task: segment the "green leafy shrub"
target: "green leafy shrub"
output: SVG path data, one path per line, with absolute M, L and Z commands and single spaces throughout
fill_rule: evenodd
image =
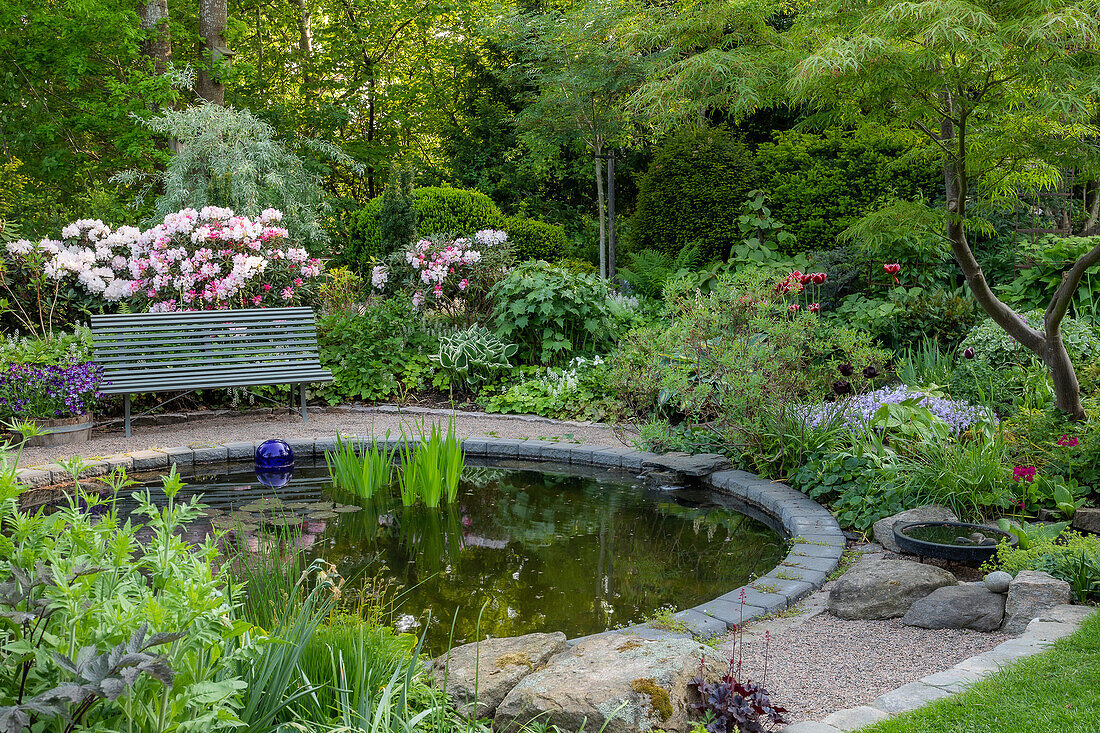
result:
M 576 357 L 563 367 L 547 367 L 531 366 L 519 368 L 508 378 L 483 390 L 478 401 L 488 413 L 519 414 L 531 414 L 558 419 L 589 420 L 606 420 L 621 416 L 622 406 L 608 388 L 606 366 L 600 357 L 591 358 Z
M 758 146 L 754 159 L 758 185 L 770 194 L 774 216 L 785 222 L 801 248 L 826 249 L 837 246 L 837 236 L 889 195 L 908 200 L 924 192 L 942 190 L 942 175 L 933 156 L 920 153 L 922 142 L 914 132 L 867 128 L 852 132 L 832 127 L 820 134 L 792 131 L 776 131 L 771 142 Z
M 453 234 L 457 236 L 470 236 L 481 229 L 503 229 L 505 221 L 504 215 L 488 196 L 476 191 L 448 188 L 426 187 L 413 191 L 417 236 L 424 237 L 440 234 Z M 344 264 L 357 268 L 362 273 L 368 271 L 373 260 L 390 253 L 383 245 L 381 230 L 381 211 L 384 197 L 378 196 L 350 217 L 349 238 L 346 248 L 340 258 Z
M 577 354 L 603 353 L 613 345 L 619 329 L 610 302 L 611 292 L 610 283 L 593 275 L 575 274 L 564 269 L 539 262 L 527 262 L 516 267 L 497 285 L 492 294 L 494 303 L 493 317 L 498 335 L 519 347 L 519 358 L 526 363 L 549 365 L 563 363 Z
M 36 338 L 7 336 L 0 339 L 0 366 L 12 363 L 25 363 L 57 365 L 75 362 L 84 363 L 92 360 L 92 341 L 90 328 L 77 326 L 71 333 L 55 333 L 51 338 Z
M 990 319 L 986 318 L 970 331 L 958 347 L 964 352 L 969 348 L 974 349 L 974 357 L 960 360 L 952 377 L 950 388 L 953 396 L 978 401 L 990 399 L 999 403 L 1013 403 L 1025 388 L 1031 372 L 1043 379 L 1045 371 L 1038 363 L 1033 353 L 1018 342 Z M 1087 363 L 1100 356 L 1100 338 L 1092 327 L 1086 322 L 1066 317 L 1062 324 L 1062 336 L 1071 358 L 1077 363 Z M 1024 319 L 1033 327 L 1041 328 L 1044 311 L 1034 310 L 1023 314 Z
M 331 404 L 355 400 L 380 400 L 405 397 L 410 390 L 429 387 L 444 390 L 449 389 L 449 380 L 445 374 L 434 369 L 428 356 L 438 351 L 438 339 L 424 331 L 409 299 L 401 297 L 372 300 L 365 313 L 337 312 L 321 315 L 318 320 L 318 340 L 321 364 L 333 372 L 334 382 L 319 387 L 319 394 Z
M 742 205 L 753 186 L 754 173 L 750 154 L 735 133 L 724 127 L 702 128 L 681 130 L 662 143 L 648 169 L 640 180 L 636 208 L 630 223 L 630 247 L 636 250 L 650 248 L 674 257 L 689 243 L 698 243 L 705 261 L 725 259 L 732 245 L 743 238 L 738 223 Z
M 852 450 L 844 450 L 818 456 L 808 461 L 789 477 L 790 484 L 816 500 L 832 508 L 841 526 L 868 532 L 876 521 L 906 509 L 900 493 L 888 479 L 893 472 L 892 459 L 857 447 Z
M 626 267 L 619 268 L 618 273 L 633 289 L 637 293 L 652 298 L 661 297 L 665 284 L 671 277 L 683 275 L 698 268 L 702 254 L 697 243 L 688 243 L 674 257 L 666 253 L 651 248 L 625 254 Z
M 1016 308 L 1029 309 L 1044 308 L 1050 299 L 1050 295 L 1061 282 L 1064 271 L 1076 260 L 1100 243 L 1100 237 L 1059 237 L 1048 235 L 1036 241 L 1026 241 L 1020 246 L 1019 254 L 1029 266 L 1018 273 L 1012 282 L 997 287 L 1003 297 Z M 1100 322 L 1100 278 L 1094 270 L 1087 272 L 1071 300 L 1070 315 L 1095 324 Z
M 518 349 L 517 345 L 504 342 L 488 329 L 479 325 L 474 325 L 462 331 L 440 338 L 438 353 L 430 356 L 433 363 L 449 376 L 452 384 L 475 390 L 503 370 L 512 369 L 509 359 L 515 355 Z
M 1091 487 L 1094 492 L 1100 492 L 1100 430 L 1096 429 L 1100 421 L 1100 401 L 1095 396 L 1083 399 L 1087 420 L 1083 422 L 1068 421 L 1064 414 L 1054 409 L 1024 408 L 1016 411 L 1001 421 L 1012 465 L 1035 466 L 1042 475 L 1072 477 L 1082 485 Z
M 138 516 L 145 515 L 145 537 L 139 542 L 140 523 L 123 522 L 113 507 L 96 495 L 79 494 L 53 513 L 19 511 L 10 496 L 0 503 L 0 519 L 6 527 L 0 562 L 0 608 L 6 618 L 0 631 L 0 724 L 6 730 L 66 730 L 70 719 L 93 724 L 96 730 L 231 730 L 237 728 L 246 684 L 240 672 L 256 655 L 263 633 L 236 619 L 226 565 L 215 570 L 217 551 L 212 541 L 190 546 L 177 537 L 181 527 L 198 517 L 203 507 L 196 500 L 175 501 L 182 484 L 174 473 L 164 479 L 167 506 L 156 506 L 149 490 L 135 494 Z
M 807 400 L 819 401 L 831 394 L 838 364 L 853 364 L 855 387 L 862 388 L 866 383 L 860 372 L 866 367 L 885 364 L 889 354 L 871 345 L 869 336 L 849 329 L 825 326 L 816 315 L 804 308 L 793 310 L 786 294 L 778 292 L 770 274 L 748 270 L 733 276 L 718 276 L 716 288 L 704 295 L 694 290 L 666 288 L 666 322 L 638 328 L 625 335 L 611 358 L 613 391 L 640 417 L 665 419 L 674 424 L 705 425 L 722 435 L 728 451 L 749 461 L 759 444 L 764 414 L 772 405 Z
M 1012 548 L 1005 544 L 1000 546 L 994 559 L 987 564 L 987 569 L 1001 569 L 1014 574 L 1024 570 L 1039 570 L 1070 583 L 1080 602 L 1084 603 L 1088 598 L 1100 595 L 1100 537 L 1083 535 L 1073 531 L 1066 531 L 1056 537 L 1042 537 L 1031 543 L 1028 549 Z
M 977 302 L 962 289 L 952 291 L 939 287 L 929 288 L 915 287 L 911 288 L 895 287 L 888 292 L 886 299 L 870 298 L 863 295 L 851 295 L 844 299 L 834 311 L 829 312 L 829 317 L 839 322 L 870 332 L 885 345 L 897 349 L 912 348 L 931 338 L 945 346 L 953 346 L 961 341 L 979 320 L 981 310 Z
M 565 257 L 568 251 L 568 245 L 563 227 L 520 216 L 514 216 L 507 219 L 503 228 L 507 233 L 514 250 L 516 258 L 521 261 L 531 259 L 555 262 Z

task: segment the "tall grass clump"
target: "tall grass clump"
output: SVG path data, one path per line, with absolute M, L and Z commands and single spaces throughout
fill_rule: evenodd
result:
M 445 497 L 448 503 L 454 502 L 457 497 L 460 479 L 465 465 L 465 456 L 455 431 L 453 421 L 449 421 L 446 432 L 439 423 L 434 423 L 426 433 L 422 425 L 418 426 L 419 440 L 415 445 L 406 440 L 401 450 L 402 465 L 399 480 L 399 485 L 402 502 L 405 506 L 411 506 L 421 499 L 426 507 L 437 508 Z
M 392 451 L 373 442 L 364 446 L 357 452 L 352 442 L 344 442 L 338 435 L 335 451 L 325 451 L 325 459 L 333 483 L 341 489 L 365 498 L 370 498 L 379 490 L 391 484 L 393 479 Z
M 917 348 L 907 349 L 898 364 L 898 377 L 907 386 L 917 389 L 926 389 L 933 386 L 944 386 L 950 384 L 952 375 L 955 369 L 957 350 L 942 347 L 938 340 L 927 338 Z

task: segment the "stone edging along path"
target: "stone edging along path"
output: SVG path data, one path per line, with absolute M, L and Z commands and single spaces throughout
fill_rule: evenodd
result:
M 594 447 L 537 440 L 467 438 L 461 442 L 468 456 L 490 459 L 533 460 L 638 473 L 656 472 L 700 481 L 719 493 L 730 496 L 765 515 L 793 546 L 790 552 L 776 568 L 747 585 L 674 615 L 694 637 L 708 637 L 723 634 L 732 626 L 787 608 L 825 583 L 827 576 L 837 568 L 846 541 L 834 517 L 816 502 L 788 486 L 741 471 L 731 470 L 729 461 L 720 455 L 656 454 L 625 448 Z M 181 468 L 252 459 L 257 445 L 253 441 L 138 451 L 89 461 L 82 477 L 102 476 L 121 466 L 132 472 L 168 470 L 171 464 Z M 53 463 L 45 467 L 19 470 L 16 478 L 33 489 L 62 484 L 71 480 L 68 471 Z M 287 440 L 297 459 L 317 459 L 336 447 L 336 436 L 329 438 Z M 667 637 L 670 633 L 642 625 L 626 629 L 633 634 Z M 394 447 L 405 439 L 390 439 L 375 441 Z M 344 441 L 367 442 L 374 438 L 351 436 Z

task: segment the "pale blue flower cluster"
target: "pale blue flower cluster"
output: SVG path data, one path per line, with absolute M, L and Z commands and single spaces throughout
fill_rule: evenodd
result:
M 862 429 L 882 406 L 888 404 L 898 404 L 911 399 L 918 400 L 921 406 L 927 409 L 936 417 L 948 424 L 955 434 L 963 432 L 974 426 L 981 419 L 991 418 L 986 409 L 964 400 L 953 400 L 946 397 L 926 393 L 903 385 L 882 388 L 833 403 L 826 403 L 807 407 L 803 413 L 806 424 L 812 427 L 817 427 L 838 413 L 842 414 L 844 422 L 853 429 Z

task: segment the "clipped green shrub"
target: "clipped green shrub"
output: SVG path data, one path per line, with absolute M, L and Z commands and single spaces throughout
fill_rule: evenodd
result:
M 819 134 L 790 131 L 775 132 L 772 142 L 759 145 L 755 157 L 758 185 L 768 192 L 773 215 L 785 223 L 800 249 L 826 249 L 836 247 L 839 234 L 887 198 L 910 199 L 921 193 L 932 199 L 942 193 L 942 174 L 931 155 L 922 154 L 918 146 L 920 139 L 913 132 L 866 128 L 854 132 L 833 128 Z
M 540 259 L 553 262 L 566 256 L 568 247 L 564 229 L 560 226 L 550 224 L 537 220 L 519 216 L 507 218 L 504 226 L 514 250 L 517 260 Z
M 417 189 L 413 192 L 416 217 L 416 237 L 427 237 L 434 234 L 451 233 L 461 236 L 469 236 L 482 229 L 503 229 L 505 222 L 504 215 L 488 196 L 476 191 L 448 188 L 426 187 Z M 372 258 L 379 258 L 390 253 L 385 250 L 381 232 L 381 211 L 383 203 L 381 195 L 370 201 L 361 209 L 350 216 L 348 244 L 341 259 L 342 263 L 364 272 L 370 269 Z
M 737 219 L 749 193 L 754 187 L 752 157 L 735 133 L 724 127 L 687 129 L 676 133 L 663 143 L 639 183 L 637 206 L 630 223 L 630 247 L 635 250 L 650 248 L 676 257 L 681 249 L 689 243 L 698 242 L 705 261 L 725 259 L 732 245 L 742 239 Z

